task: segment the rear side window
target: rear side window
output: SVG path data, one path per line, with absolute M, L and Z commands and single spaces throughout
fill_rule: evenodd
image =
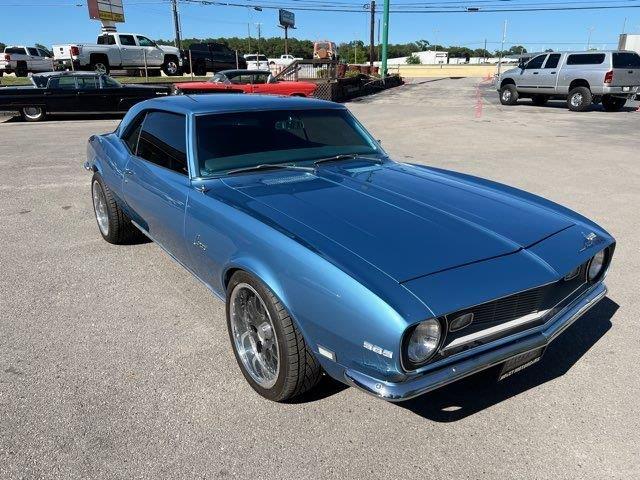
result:
M 38 50 L 35 48 L 33 48 L 29 47 L 28 49 L 29 55 L 34 56 L 39 56 Z
M 130 46 L 135 46 L 136 44 L 133 35 L 121 35 L 119 36 L 121 45 Z
M 640 57 L 637 53 L 629 52 L 621 52 L 619 53 L 613 53 L 613 68 L 640 68 Z
M 142 125 L 143 120 L 144 122 L 145 115 L 143 114 L 133 121 L 121 139 L 128 145 L 130 151 L 135 155 L 137 154 L 138 142 Z
M 548 58 L 544 68 L 547 69 L 552 69 L 557 67 L 561 56 L 560 54 L 550 54 Z
M 76 90 L 76 78 L 73 76 L 63 76 L 56 78 L 51 78 L 49 84 L 49 88 L 57 89 L 72 90 Z
M 6 47 L 4 53 L 8 54 L 25 55 L 26 53 L 25 48 L 9 47 L 7 49 Z
M 540 55 L 535 57 L 525 65 L 525 69 L 537 69 L 541 68 L 544 61 L 546 57 L 546 55 Z
M 109 45 L 115 45 L 115 38 L 111 35 L 102 35 L 98 37 L 97 42 L 98 44 Z
M 99 89 L 99 84 L 97 76 L 78 76 L 77 79 L 77 84 L 79 89 Z
M 185 175 L 188 174 L 186 151 L 186 119 L 184 115 L 155 111 L 147 114 L 142 126 L 137 148 L 137 155 L 142 158 L 152 163 Z
M 567 65 L 598 65 L 603 63 L 605 59 L 605 53 L 595 53 L 593 54 L 577 54 L 569 55 L 567 61 Z

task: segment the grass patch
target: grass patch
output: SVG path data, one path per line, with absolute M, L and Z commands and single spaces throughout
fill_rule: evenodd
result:
M 192 76 L 172 77 L 161 76 L 159 77 L 149 77 L 148 80 L 143 77 L 134 77 L 130 76 L 118 77 L 112 77 L 119 82 L 125 84 L 143 84 L 148 83 L 152 84 L 163 83 L 174 83 L 194 81 L 207 81 L 211 76 L 194 76 L 192 80 Z M 31 85 L 30 78 L 10 76 L 4 75 L 6 76 L 0 77 L 0 85 L 4 86 L 8 86 Z

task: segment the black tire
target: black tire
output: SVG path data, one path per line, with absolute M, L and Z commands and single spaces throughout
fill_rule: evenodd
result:
M 162 71 L 168 76 L 177 76 L 181 74 L 179 64 L 177 57 L 173 56 L 166 56 L 164 64 L 162 66 Z
M 206 67 L 203 63 L 199 62 L 194 67 L 194 74 L 197 76 L 206 76 L 207 72 Z
M 95 72 L 101 74 L 110 74 L 110 66 L 108 60 L 98 58 L 91 60 L 90 69 Z
M 262 396 L 270 400 L 281 402 L 289 400 L 306 392 L 315 386 L 320 379 L 322 372 L 320 365 L 284 306 L 264 283 L 246 272 L 238 270 L 230 279 L 227 290 L 226 308 L 227 324 L 230 339 L 236 360 L 244 377 L 253 389 Z M 242 284 L 248 284 L 258 293 L 265 305 L 274 327 L 279 351 L 279 369 L 277 378 L 274 385 L 270 388 L 264 388 L 255 381 L 246 369 L 236 348 L 231 323 L 231 301 L 232 293 L 237 286 Z
M 532 98 L 532 103 L 536 106 L 543 106 L 548 102 L 549 98 L 548 96 L 544 95 L 534 95 Z
M 516 86 L 512 84 L 507 84 L 502 87 L 500 91 L 500 100 L 502 105 L 514 105 L 517 103 L 519 96 Z
M 581 86 L 575 88 L 570 91 L 567 100 L 567 106 L 571 111 L 580 112 L 586 111 L 591 106 L 593 101 L 593 97 L 591 91 L 586 87 Z
M 44 120 L 46 117 L 46 112 L 44 107 L 40 106 L 32 106 L 28 107 L 20 108 L 20 114 L 24 121 L 33 122 L 38 122 Z
M 92 188 L 92 195 L 93 205 L 99 232 L 106 241 L 113 244 L 128 244 L 135 240 L 142 238 L 142 233 L 132 224 L 130 220 L 117 203 L 111 191 L 105 184 L 99 173 L 95 172 L 91 181 Z M 105 233 L 98 220 L 98 216 L 94 188 L 99 188 L 104 196 L 105 203 L 108 220 L 108 227 Z
M 602 105 L 605 111 L 610 112 L 616 112 L 621 110 L 625 105 L 627 100 L 626 98 L 614 97 L 608 95 L 602 96 Z
M 15 73 L 16 77 L 27 77 L 28 75 L 28 68 L 26 62 L 22 61 L 18 61 L 16 67 Z

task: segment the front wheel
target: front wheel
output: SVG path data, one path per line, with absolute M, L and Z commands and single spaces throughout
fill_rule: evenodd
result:
M 28 106 L 30 107 L 25 107 L 20 110 L 21 115 L 24 120 L 30 122 L 36 122 L 44 120 L 46 116 L 46 113 L 43 107 L 39 106 Z
M 612 112 L 620 111 L 625 105 L 627 100 L 626 98 L 614 97 L 608 95 L 602 96 L 602 105 L 605 111 Z
M 174 57 L 167 57 L 162 67 L 162 71 L 168 76 L 176 76 L 180 73 L 178 60 Z
M 228 285 L 226 307 L 228 329 L 231 342 L 237 362 L 244 377 L 254 390 L 262 396 L 273 401 L 286 401 L 307 391 L 316 385 L 321 375 L 320 365 L 283 305 L 265 284 L 246 272 L 238 271 L 232 277 Z
M 507 84 L 501 88 L 500 93 L 500 100 L 503 105 L 514 105 L 517 103 L 519 95 L 516 86 L 512 84 Z
M 567 104 L 568 108 L 572 111 L 578 112 L 582 112 L 588 109 L 592 105 L 593 97 L 591 91 L 586 87 L 576 87 L 570 91 L 567 100 Z

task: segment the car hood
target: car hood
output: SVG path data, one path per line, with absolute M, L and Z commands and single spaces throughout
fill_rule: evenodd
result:
M 572 219 L 552 210 L 487 187 L 463 181 L 436 171 L 390 162 L 383 165 L 355 161 L 322 166 L 313 173 L 297 171 L 273 171 L 244 174 L 226 178 L 222 181 L 234 191 L 233 202 L 242 204 L 242 209 L 302 239 L 316 250 L 329 256 L 334 263 L 360 261 L 380 270 L 400 283 L 460 266 L 506 255 L 521 250 L 573 225 Z M 344 256 L 336 255 L 336 244 L 343 248 Z

